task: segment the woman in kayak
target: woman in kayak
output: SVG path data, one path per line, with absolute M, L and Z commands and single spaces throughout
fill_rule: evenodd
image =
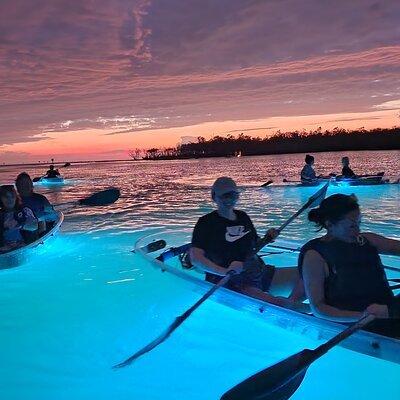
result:
M 13 185 L 2 185 L 0 188 L 0 251 L 8 251 L 22 246 L 31 241 L 36 233 L 38 228 L 38 222 L 31 209 L 27 207 L 23 207 Z
M 235 275 L 229 281 L 227 287 L 254 297 L 277 305 L 304 310 L 305 304 L 296 302 L 304 297 L 304 290 L 296 267 L 275 269 L 273 266 L 265 265 L 260 258 L 252 254 L 258 239 L 257 233 L 249 216 L 245 212 L 234 209 L 239 197 L 238 185 L 229 177 L 221 177 L 214 182 L 211 192 L 213 201 L 218 205 L 216 210 L 200 218 L 194 228 L 190 253 L 190 258 L 193 265 L 206 273 L 206 280 L 213 283 L 217 282 L 230 271 L 234 271 Z M 279 235 L 275 229 L 270 229 L 267 233 L 273 240 Z M 289 298 L 275 296 L 281 296 L 289 294 Z
M 400 301 L 394 295 L 389 286 L 379 254 L 400 255 L 400 241 L 392 239 L 373 233 L 360 233 L 360 227 L 361 217 L 359 205 L 354 195 L 335 194 L 322 201 L 319 207 L 310 211 L 308 218 L 321 229 L 327 229 L 325 236 L 311 240 L 302 248 L 299 257 L 299 269 L 304 281 L 305 290 L 310 302 L 311 308 L 315 316 L 326 319 L 341 322 L 354 322 L 367 313 L 374 314 L 378 319 L 372 323 L 370 329 L 378 332 L 396 336 L 400 335 L 400 319 L 386 319 L 390 317 L 396 318 L 400 317 Z

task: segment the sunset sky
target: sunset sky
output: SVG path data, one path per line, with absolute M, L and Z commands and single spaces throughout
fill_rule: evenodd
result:
M 346 0 L 326 1 L 314 0 L 42 0 L 0 0 L 0 163 L 47 160 L 53 156 L 56 160 L 111 159 L 128 158 L 128 149 L 173 146 L 180 142 L 181 138 L 243 132 L 263 136 L 281 130 L 343 127 L 352 128 L 389 127 L 400 124 L 400 1 Z

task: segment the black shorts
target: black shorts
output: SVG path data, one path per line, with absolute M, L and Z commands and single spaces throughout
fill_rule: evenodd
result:
M 246 263 L 246 270 L 240 274 L 233 276 L 224 287 L 241 292 L 245 286 L 255 287 L 265 292 L 269 290 L 275 271 L 275 267 L 271 265 L 266 265 L 261 258 L 257 256 Z M 206 281 L 216 284 L 223 278 L 221 276 L 208 273 L 206 273 Z

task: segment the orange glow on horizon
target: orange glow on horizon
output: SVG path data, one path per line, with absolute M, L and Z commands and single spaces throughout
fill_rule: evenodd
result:
M 0 154 L 4 151 L 29 153 L 34 160 L 52 157 L 60 159 L 60 157 L 73 160 L 108 159 L 129 158 L 128 149 L 138 148 L 147 149 L 153 147 L 159 148 L 166 147 L 173 147 L 180 143 L 182 136 L 202 136 L 209 138 L 215 135 L 226 135 L 230 133 L 236 135 L 242 131 L 251 136 L 261 136 L 272 135 L 278 130 L 286 131 L 315 129 L 320 126 L 324 129 L 332 129 L 338 127 L 349 129 L 356 129 L 362 127 L 369 129 L 378 127 L 387 128 L 395 126 L 400 121 L 395 110 L 378 110 L 362 113 L 350 113 L 298 116 L 274 117 L 263 119 L 214 122 L 209 122 L 196 125 L 172 128 L 156 129 L 110 135 L 111 131 L 96 129 L 48 133 L 44 135 L 42 140 L 31 142 L 0 146 Z

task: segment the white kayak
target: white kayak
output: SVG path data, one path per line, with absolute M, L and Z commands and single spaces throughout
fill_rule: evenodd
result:
M 346 328 L 343 324 L 332 322 L 317 318 L 311 315 L 298 312 L 264 302 L 222 287 L 210 299 L 228 306 L 239 311 L 253 314 L 266 323 L 274 325 L 294 333 L 320 341 L 329 339 L 341 332 Z M 172 257 L 164 261 L 157 260 L 160 252 L 146 254 L 141 248 L 156 240 L 163 239 L 167 241 L 167 248 L 175 248 L 185 242 L 188 237 L 182 233 L 168 231 L 141 237 L 135 245 L 135 251 L 149 265 L 162 271 L 166 271 L 185 281 L 190 289 L 204 295 L 213 285 L 204 280 L 204 275 L 192 270 L 183 268 L 178 255 Z M 365 331 L 358 331 L 339 345 L 343 347 L 367 355 L 400 364 L 400 340 Z M 263 249 L 264 254 L 268 250 L 268 246 Z M 272 253 L 276 253 L 276 249 L 271 248 Z
M 21 265 L 27 261 L 32 257 L 34 257 L 38 247 L 46 245 L 56 234 L 59 230 L 64 218 L 63 212 L 57 212 L 58 218 L 51 229 L 35 241 L 22 247 L 6 252 L 0 253 L 0 270 L 5 269 L 17 267 Z

